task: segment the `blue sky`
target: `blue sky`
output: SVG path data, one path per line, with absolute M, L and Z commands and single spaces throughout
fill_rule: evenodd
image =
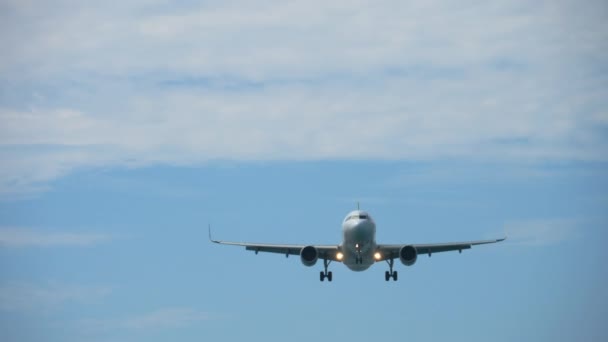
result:
M 269 340 L 352 339 L 388 338 L 550 341 L 605 340 L 608 296 L 605 268 L 608 215 L 608 90 L 606 5 L 602 3 L 498 1 L 487 4 L 474 1 L 409 3 L 400 1 L 298 2 L 205 2 L 127 1 L 117 6 L 66 1 L 4 1 L 0 6 L 0 193 L 0 341 L 147 341 L 264 338 Z M 319 265 L 307 268 L 296 258 L 252 253 L 236 247 L 211 245 L 207 240 L 207 224 L 212 223 L 217 239 L 277 243 L 339 243 L 341 220 L 358 202 L 376 218 L 380 243 L 419 243 L 509 237 L 508 241 L 463 252 L 421 256 L 412 268 L 398 264 L 399 282 L 384 282 L 385 263 L 359 274 L 333 263 L 334 282 L 318 282 Z

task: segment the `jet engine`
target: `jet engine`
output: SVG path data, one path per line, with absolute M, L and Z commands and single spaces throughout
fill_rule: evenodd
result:
M 406 245 L 401 248 L 399 254 L 400 261 L 405 265 L 407 266 L 411 266 L 416 262 L 417 258 L 417 253 L 418 255 L 416 248 L 410 245 Z
M 303 248 L 302 249 L 300 253 L 301 262 L 306 266 L 311 266 L 315 265 L 318 259 L 319 254 L 317 250 L 314 246 L 307 246 Z

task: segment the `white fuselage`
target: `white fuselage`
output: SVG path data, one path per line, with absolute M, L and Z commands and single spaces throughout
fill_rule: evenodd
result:
M 375 262 L 374 255 L 376 251 L 376 242 L 375 238 L 376 228 L 375 222 L 367 212 L 358 210 L 349 213 L 344 220 L 342 225 L 343 237 L 343 241 L 340 247 L 343 254 L 343 263 L 350 269 L 354 271 L 362 271 L 367 269 Z

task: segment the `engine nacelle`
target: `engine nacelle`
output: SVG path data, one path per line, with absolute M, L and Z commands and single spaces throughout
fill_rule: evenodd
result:
M 319 254 L 317 250 L 314 246 L 307 246 L 303 248 L 302 249 L 300 253 L 301 262 L 306 266 L 311 266 L 315 265 L 318 259 Z
M 407 266 L 411 266 L 416 262 L 417 258 L 417 253 L 418 255 L 416 248 L 410 245 L 406 245 L 408 246 L 404 246 L 400 249 L 399 256 L 400 260 L 403 264 Z

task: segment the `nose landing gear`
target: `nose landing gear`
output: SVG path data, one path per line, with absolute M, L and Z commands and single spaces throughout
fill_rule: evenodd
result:
M 355 244 L 355 248 L 357 256 L 356 255 L 355 262 L 357 264 L 363 264 L 363 259 L 361 255 L 361 249 L 362 247 L 359 243 Z
M 393 271 L 394 259 L 388 259 L 386 260 L 389 266 L 389 271 L 386 271 L 385 274 L 385 280 L 388 281 L 389 281 L 392 277 L 394 281 L 398 281 L 398 273 L 397 271 Z

